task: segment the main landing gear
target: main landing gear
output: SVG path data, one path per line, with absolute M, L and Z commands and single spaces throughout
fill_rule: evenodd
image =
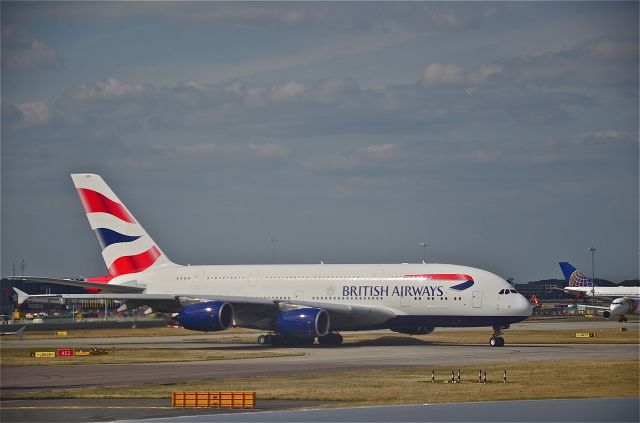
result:
M 340 334 L 336 333 L 328 333 L 328 334 L 324 336 L 318 337 L 318 341 L 320 345 L 339 345 L 343 342 L 343 338 Z
M 620 323 L 625 322 L 629 321 L 627 320 L 629 319 L 625 316 L 623 315 L 621 316 L 620 316 L 618 320 Z
M 311 345 L 315 342 L 315 337 L 304 338 L 289 336 L 273 333 L 258 336 L 257 341 L 258 345 L 285 346 L 304 346 Z M 343 337 L 337 333 L 328 333 L 327 335 L 318 337 L 318 343 L 321 345 L 340 345 L 343 341 Z
M 496 325 L 498 326 L 493 326 L 494 333 L 490 340 L 490 346 L 495 347 L 500 347 L 504 346 L 505 342 L 504 339 L 501 335 L 503 334 L 502 329 L 506 329 L 510 326 L 502 326 Z

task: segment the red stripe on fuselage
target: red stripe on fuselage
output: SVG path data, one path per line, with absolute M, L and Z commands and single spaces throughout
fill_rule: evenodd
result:
M 135 223 L 135 221 L 131 215 L 127 212 L 123 205 L 113 201 L 100 193 L 89 189 L 79 188 L 77 190 L 86 213 L 101 212 L 110 214 L 126 222 Z
M 158 248 L 155 246 L 150 249 L 137 255 L 121 257 L 115 260 L 109 268 L 110 275 L 117 275 L 140 272 L 151 266 L 158 258 L 161 254 Z
M 460 281 L 464 281 L 473 280 L 472 276 L 461 274 L 413 274 L 411 275 L 405 275 L 405 277 L 414 278 L 418 278 L 436 280 L 443 281 L 441 280 Z

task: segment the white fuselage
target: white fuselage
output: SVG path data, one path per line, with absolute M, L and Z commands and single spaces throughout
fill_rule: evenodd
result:
M 564 291 L 571 292 L 578 292 L 590 297 L 627 297 L 636 299 L 640 298 L 640 287 L 624 287 L 620 286 L 614 287 L 599 287 L 566 287 Z
M 140 273 L 124 275 L 114 279 L 109 283 L 116 284 L 135 280 L 136 284 L 146 285 L 145 294 L 160 294 L 251 297 L 296 302 L 303 301 L 324 304 L 361 305 L 387 308 L 399 316 L 416 317 L 437 326 L 487 326 L 512 323 L 526 319 L 531 313 L 532 308 L 526 298 L 516 292 L 508 282 L 494 274 L 483 270 L 464 266 L 436 264 L 371 264 L 363 265 L 341 264 L 315 264 L 310 265 L 170 266 L 152 269 Z M 468 287 L 456 288 L 463 280 L 445 280 L 452 275 L 470 277 L 472 282 L 467 282 Z M 359 322 L 351 328 L 361 328 L 363 323 Z M 506 289 L 508 294 L 499 294 Z

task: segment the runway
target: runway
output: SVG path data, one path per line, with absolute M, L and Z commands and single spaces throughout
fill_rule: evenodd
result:
M 16 367 L 3 367 L 0 388 L 3 394 L 54 389 L 82 388 L 150 383 L 166 383 L 232 377 L 238 377 L 412 366 L 428 366 L 530 362 L 544 363 L 555 360 L 610 360 L 613 356 L 617 360 L 639 360 L 638 344 L 511 344 L 501 348 L 491 348 L 484 344 L 466 344 L 444 345 L 405 336 L 391 339 L 388 331 L 376 331 L 372 335 L 379 335 L 382 341 L 372 345 L 366 343 L 346 344 L 339 347 L 324 347 L 318 346 L 289 349 L 305 354 L 300 356 L 232 360 L 112 365 L 24 366 Z M 34 402 L 2 401 L 2 421 L 88 421 L 130 418 L 150 418 L 164 416 L 174 419 L 181 415 L 180 421 L 198 421 L 197 415 L 209 414 L 202 421 L 214 420 L 211 412 L 174 410 L 157 400 L 120 401 L 100 400 L 95 405 L 86 400 L 39 400 Z M 237 342 L 234 337 L 254 337 L 250 334 L 222 334 L 199 334 L 180 336 L 65 339 L 57 338 L 34 340 L 2 342 L 2 348 L 35 348 L 76 347 L 93 345 L 105 347 L 140 348 L 143 355 L 145 348 L 234 349 L 264 348 L 252 342 Z M 545 329 L 586 331 L 627 327 L 631 330 L 638 328 L 638 322 L 620 323 L 608 321 L 534 321 L 515 325 L 510 329 L 541 330 Z M 261 414 L 259 418 L 266 421 L 331 420 L 357 421 L 372 420 L 371 416 L 383 415 L 380 409 L 367 408 L 374 411 L 355 411 L 351 414 L 338 411 L 331 416 L 317 410 L 308 415 L 286 414 L 276 411 Z M 426 410 L 439 421 L 469 421 L 469 416 L 457 420 L 441 417 L 456 414 L 444 408 L 442 414 L 435 414 L 435 405 L 429 408 L 405 409 L 421 417 Z M 281 410 L 306 405 L 301 403 L 272 402 L 263 404 L 262 410 Z M 253 413 L 244 417 L 237 414 L 230 415 L 223 412 L 222 420 L 256 418 Z M 471 330 L 490 332 L 488 328 L 460 328 L 460 332 Z M 603 419 L 584 418 L 583 421 L 597 421 Z M 615 421 L 631 421 L 625 416 Z M 567 421 L 581 420 L 570 417 Z M 587 417 L 599 414 L 587 413 Z M 36 406 L 30 409 L 28 403 Z
M 262 422 L 299 422 L 303 421 L 324 422 L 328 421 L 351 422 L 473 422 L 531 422 L 550 421 L 573 422 L 638 422 L 640 401 L 636 398 L 610 398 L 601 399 L 510 401 L 465 403 L 408 405 L 306 410 L 263 412 L 258 415 L 254 413 L 231 413 L 214 415 L 186 416 L 179 419 L 180 422 L 250 422 L 258 420 Z M 176 421 L 176 418 L 160 418 L 147 420 L 154 423 Z M 119 423 L 132 422 L 132 420 L 126 420 Z
M 3 368 L 0 388 L 4 393 L 49 389 L 128 385 L 132 384 L 171 382 L 217 378 L 280 374 L 299 372 L 322 372 L 352 369 L 385 368 L 406 366 L 451 365 L 544 361 L 564 359 L 571 360 L 606 360 L 614 357 L 618 360 L 638 360 L 638 344 L 620 344 L 590 345 L 572 344 L 568 345 L 514 345 L 502 348 L 493 348 L 483 345 L 431 345 L 343 346 L 336 348 L 296 348 L 291 350 L 304 352 L 304 356 L 211 361 L 114 365 L 25 366 Z

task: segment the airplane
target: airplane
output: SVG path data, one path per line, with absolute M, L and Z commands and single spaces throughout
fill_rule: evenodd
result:
M 120 311 L 145 306 L 150 311 L 169 314 L 186 329 L 206 332 L 224 330 L 232 326 L 263 330 L 268 332 L 258 337 L 258 343 L 265 345 L 311 344 L 336 345 L 342 343 L 340 332 L 383 329 L 409 334 L 431 333 L 437 327 L 493 327 L 490 346 L 504 346 L 503 330 L 529 317 L 533 311 L 530 303 L 502 278 L 485 270 L 464 266 L 440 264 L 317 264 L 283 265 L 182 265 L 174 264 L 153 240 L 102 178 L 94 174 L 72 174 L 71 176 L 92 229 L 97 237 L 109 275 L 81 280 L 23 276 L 12 279 L 80 286 L 91 290 L 92 294 L 48 294 L 30 295 L 15 288 L 19 304 L 26 301 L 72 303 L 90 299 L 109 299 L 123 302 Z
M 22 327 L 16 331 L 10 332 L 0 332 L 1 337 L 2 336 L 13 335 L 17 336 L 20 341 L 23 341 L 24 333 L 26 326 L 24 326 Z
M 560 262 L 559 264 L 565 278 L 569 285 L 563 289 L 567 293 L 580 294 L 594 298 L 613 298 L 609 307 L 590 305 L 581 305 L 582 309 L 593 310 L 597 312 L 607 319 L 613 316 L 617 316 L 620 323 L 628 320 L 626 314 L 640 314 L 638 307 L 640 300 L 640 287 L 597 287 L 592 280 L 587 277 L 568 262 Z

